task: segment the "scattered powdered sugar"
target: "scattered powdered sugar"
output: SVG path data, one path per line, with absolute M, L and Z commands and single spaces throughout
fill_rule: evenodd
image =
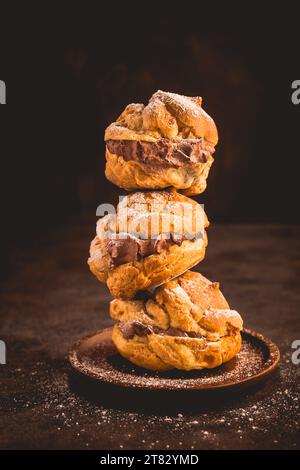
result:
M 3 369 L 7 385 L 0 395 L 1 405 L 0 419 L 2 428 L 7 430 L 14 425 L 15 443 L 9 442 L 9 446 L 33 448 L 37 446 L 45 448 L 100 449 L 211 449 L 238 448 L 251 449 L 255 448 L 294 449 L 300 448 L 299 430 L 300 426 L 300 392 L 299 388 L 300 368 L 287 361 L 290 356 L 289 350 L 283 355 L 278 371 L 258 388 L 237 393 L 224 394 L 219 391 L 215 394 L 206 394 L 195 392 L 150 392 L 146 394 L 140 390 L 134 391 L 119 387 L 104 386 L 95 381 L 90 381 L 73 373 L 66 361 L 42 361 L 31 364 L 31 375 L 25 367 L 18 371 Z M 14 377 L 17 373 L 25 386 L 14 389 Z M 0 445 L 4 447 L 8 445 L 4 438 Z
M 135 388 L 139 388 L 171 390 L 182 390 L 213 387 L 236 384 L 251 378 L 266 369 L 272 362 L 272 357 L 268 356 L 268 351 L 265 344 L 260 340 L 248 334 L 243 334 L 243 344 L 241 352 L 234 358 L 230 361 L 215 369 L 185 372 L 173 370 L 169 372 L 157 373 L 140 368 L 135 366 L 124 359 L 120 355 L 116 353 L 113 345 L 106 341 L 90 348 L 85 348 L 84 353 L 76 355 L 73 361 L 74 365 L 82 372 L 86 374 L 112 384 L 122 385 L 126 387 Z

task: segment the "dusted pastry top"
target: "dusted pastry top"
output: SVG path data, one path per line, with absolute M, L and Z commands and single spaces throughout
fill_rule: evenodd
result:
M 215 340 L 235 329 L 241 330 L 243 325 L 240 315 L 230 308 L 220 289 L 219 283 L 211 282 L 199 273 L 190 271 L 186 271 L 185 273 L 172 280 L 165 283 L 150 293 L 143 299 L 130 301 L 115 299 L 110 304 L 110 316 L 120 323 L 130 324 L 135 321 L 150 327 L 159 327 L 159 330 L 168 331 L 171 327 L 170 334 L 176 329 L 176 336 L 183 336 L 177 330 L 186 333 L 185 337 L 193 337 L 195 332 L 199 337 L 203 336 L 210 340 Z M 134 330 L 138 336 L 143 335 L 143 328 L 138 325 Z M 153 334 L 157 331 L 152 329 Z M 133 327 L 129 327 L 131 332 Z
M 189 97 L 159 90 L 150 98 L 148 104 L 134 103 L 128 105 L 115 122 L 108 126 L 105 132 L 105 141 L 114 140 L 133 140 L 149 142 L 155 142 L 161 138 L 172 139 L 178 138 L 183 139 L 203 138 L 214 146 L 218 143 L 218 135 L 216 126 L 212 118 L 206 113 L 202 107 L 202 97 Z
M 130 234 L 123 234 L 125 238 L 120 238 L 121 234 L 117 234 L 119 238 L 110 239 L 106 239 L 105 242 L 110 258 L 111 267 L 115 267 L 126 263 L 136 261 L 156 253 L 160 253 L 171 245 L 176 244 L 180 246 L 184 240 L 188 238 L 187 236 L 183 235 L 178 236 L 172 233 L 168 234 L 163 234 L 154 239 L 144 239 L 138 238 Z
M 161 285 L 151 292 L 150 296 L 144 300 L 126 300 L 114 299 L 110 304 L 110 316 L 117 322 L 114 327 L 112 335 L 112 340 L 121 354 L 135 364 L 139 366 L 154 370 L 167 370 L 173 368 L 186 370 L 216 367 L 229 360 L 241 350 L 241 337 L 240 332 L 243 326 L 242 318 L 236 310 L 231 310 L 226 300 L 220 291 L 218 283 L 210 281 L 199 273 L 190 271 L 185 273 Z
M 134 321 L 130 322 L 120 322 L 119 327 L 122 334 L 125 339 L 132 339 L 135 335 L 140 336 L 146 336 L 150 334 L 155 334 L 171 336 L 180 337 L 199 338 L 203 338 L 203 336 L 194 332 L 186 332 L 178 328 L 170 327 L 166 329 L 163 329 L 157 326 L 153 325 L 146 325 L 138 321 Z
M 98 206 L 98 215 L 108 212 L 97 221 L 96 235 L 91 244 L 88 263 L 92 272 L 101 282 L 106 283 L 114 297 L 126 299 L 133 298 L 139 290 L 154 288 L 190 268 L 203 259 L 207 243 L 206 228 L 209 224 L 203 208 L 197 202 L 182 195 L 174 190 L 163 191 L 143 191 L 132 193 L 121 197 L 116 209 L 110 205 Z
M 190 199 L 183 196 L 175 191 L 170 191 L 133 193 L 125 197 L 119 202 L 116 214 L 108 214 L 97 222 L 97 242 L 102 243 L 108 255 L 109 267 L 112 268 L 127 263 L 137 261 L 156 253 L 160 253 L 175 244 L 179 246 L 186 240 L 193 241 L 204 238 L 204 230 L 208 223 L 206 216 L 201 205 Z
M 151 96 L 147 104 L 137 103 L 129 104 L 115 121 L 106 128 L 105 133 L 106 150 L 105 155 L 106 161 L 105 174 L 107 179 L 116 185 L 127 190 L 142 189 L 161 189 L 171 187 L 181 190 L 187 195 L 198 195 L 206 189 L 206 182 L 213 159 L 214 148 L 218 141 L 218 134 L 216 126 L 212 118 L 202 109 L 202 97 L 189 97 L 159 90 Z
M 170 140 L 165 138 L 161 138 L 155 142 L 148 142 L 132 140 L 108 140 L 106 144 L 109 152 L 122 156 L 125 161 L 132 160 L 146 165 L 150 167 L 157 167 L 164 168 L 173 167 L 178 168 L 187 165 L 198 163 L 206 163 L 208 159 L 214 152 L 214 147 L 208 143 L 203 138 L 195 139 L 180 139 Z

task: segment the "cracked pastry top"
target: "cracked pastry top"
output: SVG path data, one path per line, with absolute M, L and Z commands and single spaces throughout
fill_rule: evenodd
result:
M 135 364 L 152 370 L 165 370 L 174 368 L 187 370 L 217 367 L 235 356 L 241 348 L 241 331 L 243 324 L 241 317 L 235 310 L 231 310 L 219 287 L 219 283 L 211 282 L 199 273 L 189 271 L 157 288 L 154 292 L 143 300 L 134 300 L 128 301 L 116 299 L 110 303 L 110 315 L 117 322 L 114 328 L 112 338 L 120 354 Z
M 152 289 L 172 278 L 181 274 L 199 262 L 204 258 L 207 241 L 205 229 L 208 225 L 208 220 L 201 205 L 174 190 L 132 193 L 122 198 L 115 214 L 108 214 L 97 221 L 96 236 L 91 244 L 90 255 L 88 262 L 91 270 L 101 282 L 106 283 L 112 295 L 119 298 L 129 299 L 135 296 L 138 291 L 146 289 Z
M 204 191 L 209 170 L 212 163 L 214 150 L 218 140 L 217 129 L 213 119 L 202 109 L 202 97 L 188 97 L 160 90 L 153 94 L 147 105 L 139 103 L 129 104 L 114 123 L 110 124 L 105 131 L 106 151 L 106 177 L 116 185 L 128 190 L 143 188 L 159 189 L 171 186 L 182 191 L 188 195 L 198 194 Z

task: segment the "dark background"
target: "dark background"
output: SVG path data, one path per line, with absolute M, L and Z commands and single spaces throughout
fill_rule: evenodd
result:
M 291 82 L 300 78 L 299 43 L 299 15 L 294 3 L 279 9 L 273 5 L 264 11 L 262 5 L 223 6 L 213 3 L 210 11 L 205 10 L 203 1 L 177 5 L 171 2 L 145 4 L 132 2 L 107 6 L 98 1 L 98 9 L 92 9 L 91 5 L 76 9 L 74 3 L 54 11 L 44 5 L 30 10 L 28 6 L 16 6 L 14 10 L 3 14 L 1 28 L 0 79 L 5 80 L 7 87 L 7 105 L 0 108 L 1 202 L 1 249 L 4 261 L 12 246 L 37 242 L 44 232 L 65 224 L 69 217 L 94 210 L 103 201 L 115 201 L 120 190 L 104 179 L 104 128 L 131 102 L 145 102 L 158 89 L 203 97 L 204 107 L 214 118 L 218 126 L 220 137 L 206 192 L 197 199 L 204 203 L 211 222 L 240 223 L 299 223 L 298 192 L 300 107 L 291 103 Z
M 300 15 L 295 3 L 252 3 L 210 2 L 210 11 L 204 2 L 115 2 L 108 6 L 98 0 L 96 9 L 86 0 L 77 10 L 74 2 L 46 6 L 46 2 L 14 4 L 8 13 L 0 4 L 0 79 L 7 83 L 7 105 L 0 107 L 1 207 L 0 258 L 0 339 L 7 343 L 7 365 L 0 366 L 0 448 L 19 449 L 254 449 L 298 449 L 300 445 L 299 367 L 291 362 L 292 342 L 299 337 L 299 278 L 300 268 L 299 245 L 299 137 L 300 107 L 291 103 L 291 83 L 300 78 L 299 37 Z M 205 193 L 196 198 L 204 204 L 211 223 L 208 233 L 209 243 L 205 259 L 195 268 L 210 279 L 221 282 L 221 288 L 231 307 L 240 312 L 247 327 L 260 332 L 275 341 L 282 353 L 277 373 L 257 390 L 211 401 L 196 397 L 141 397 L 114 390 L 106 391 L 76 379 L 67 360 L 67 352 L 74 341 L 111 324 L 108 313 L 110 296 L 107 288 L 90 273 L 86 264 L 89 244 L 95 233 L 96 207 L 103 202 L 116 202 L 121 191 L 104 179 L 104 128 L 131 102 L 145 102 L 159 88 L 189 95 L 202 95 L 205 109 L 213 116 L 219 129 L 220 139 Z

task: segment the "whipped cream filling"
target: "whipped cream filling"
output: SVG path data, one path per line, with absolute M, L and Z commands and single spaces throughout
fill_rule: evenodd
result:
M 214 152 L 214 147 L 204 140 L 204 138 L 194 139 L 179 139 L 171 140 L 163 138 L 155 142 L 149 142 L 133 140 L 109 140 L 105 143 L 110 153 L 122 156 L 125 161 L 135 161 L 145 165 L 150 168 L 179 168 L 183 166 L 199 163 L 206 163 L 210 157 Z
M 203 335 L 198 334 L 194 332 L 186 332 L 180 329 L 171 327 L 167 329 L 163 329 L 159 327 L 150 325 L 145 325 L 138 321 L 132 321 L 130 322 L 120 322 L 119 327 L 122 334 L 125 339 L 132 339 L 135 335 L 140 336 L 145 336 L 155 333 L 153 334 L 172 336 L 178 337 L 193 338 L 204 338 Z
M 182 235 L 178 236 L 171 233 L 169 234 L 162 234 L 158 237 L 154 239 L 144 239 L 138 238 L 130 234 L 125 234 L 125 237 L 119 238 L 105 239 L 106 248 L 110 256 L 110 263 L 112 268 L 126 263 L 136 261 L 156 253 L 160 253 L 164 250 L 168 249 L 168 247 L 175 244 L 179 246 L 183 243 L 184 240 L 188 239 L 192 241 L 196 239 L 196 235 L 192 238 L 188 238 L 188 236 Z

